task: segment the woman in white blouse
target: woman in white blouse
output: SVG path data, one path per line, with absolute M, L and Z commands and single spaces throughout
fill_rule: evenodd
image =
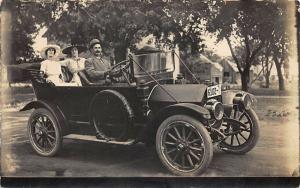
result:
M 79 86 L 83 86 L 82 85 L 78 72 L 85 69 L 85 59 L 80 57 L 79 58 L 79 53 L 80 53 L 86 50 L 86 48 L 82 46 L 78 45 L 72 45 L 66 48 L 62 51 L 63 53 L 68 55 L 69 57 L 69 58 L 65 60 L 60 62 L 62 66 L 63 65 L 66 66 L 68 69 L 73 75 L 72 80 L 69 82 L 73 83 L 76 83 L 78 87 Z
M 40 70 L 43 71 L 46 76 L 46 80 L 55 84 L 56 85 L 61 85 L 65 82 L 62 80 L 62 76 L 61 65 L 56 59 L 58 55 L 60 52 L 60 47 L 56 45 L 49 45 L 42 49 L 41 54 L 42 56 L 45 60 L 41 62 L 41 65 Z

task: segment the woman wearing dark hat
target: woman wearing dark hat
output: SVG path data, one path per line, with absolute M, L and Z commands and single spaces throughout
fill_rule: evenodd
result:
M 61 64 L 66 66 L 73 75 L 72 80 L 69 82 L 74 83 L 75 83 L 79 86 L 83 86 L 82 85 L 78 72 L 85 69 L 85 59 L 78 56 L 79 54 L 80 53 L 86 50 L 87 49 L 83 46 L 77 45 L 72 45 L 70 46 L 69 46 L 62 51 L 63 53 L 68 55 L 69 57 L 69 58 L 63 61 L 61 61 Z
M 47 77 L 46 80 L 55 84 L 55 85 L 59 85 L 63 84 L 61 67 L 60 63 L 56 60 L 56 59 L 60 52 L 60 47 L 56 45 L 48 45 L 41 50 L 41 55 L 45 60 L 41 62 L 41 65 L 40 70 L 44 72 L 44 73 Z

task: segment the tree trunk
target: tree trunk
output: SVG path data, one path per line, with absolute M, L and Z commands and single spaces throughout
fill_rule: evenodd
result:
M 275 60 L 275 62 L 277 73 L 278 78 L 279 90 L 285 90 L 284 79 L 282 72 L 281 65 L 278 61 L 279 60 Z
M 127 53 L 127 48 L 123 46 L 119 46 L 121 47 L 117 47 L 114 49 L 115 63 L 118 63 L 126 59 Z
M 1 15 L 2 16 L 1 23 L 1 51 L 1 57 L 2 55 L 1 61 L 2 65 L 6 65 L 15 64 L 15 56 L 13 52 L 12 54 L 12 26 L 11 28 L 13 16 L 12 13 L 12 6 L 10 1 L 4 1 L 3 3 Z M 4 82 L 8 82 L 9 83 L 9 87 L 11 86 L 10 83 L 12 79 L 13 81 L 13 75 L 9 74 L 12 70 L 10 69 L 5 68 L 7 67 L 1 66 L 0 80 Z
M 250 70 L 249 69 L 245 69 L 241 74 L 242 90 L 244 91 L 248 91 L 249 89 L 250 74 Z
M 265 77 L 266 81 L 266 88 L 269 88 L 270 86 L 270 73 L 266 73 Z

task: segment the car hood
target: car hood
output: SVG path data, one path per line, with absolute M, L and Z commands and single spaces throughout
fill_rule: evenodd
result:
M 192 103 L 197 102 L 201 102 L 204 96 L 207 86 L 202 84 L 191 84 L 183 85 L 177 84 L 179 85 L 164 85 L 160 86 L 156 85 L 152 90 L 150 94 L 149 99 L 151 101 L 172 102 L 190 102 Z

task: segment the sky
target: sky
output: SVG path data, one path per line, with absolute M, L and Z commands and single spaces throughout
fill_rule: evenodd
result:
M 45 27 L 41 29 L 38 34 L 34 40 L 33 49 L 36 51 L 34 52 L 39 52 L 41 49 L 47 45 L 47 39 L 42 37 L 42 35 L 46 32 L 47 28 Z
M 205 44 L 206 44 L 208 49 L 213 51 L 218 55 L 222 57 L 232 56 L 231 55 L 231 53 L 228 45 L 226 41 L 224 40 L 223 40 L 218 43 L 216 43 L 216 37 L 211 36 L 207 36 L 203 39 L 205 39 Z

